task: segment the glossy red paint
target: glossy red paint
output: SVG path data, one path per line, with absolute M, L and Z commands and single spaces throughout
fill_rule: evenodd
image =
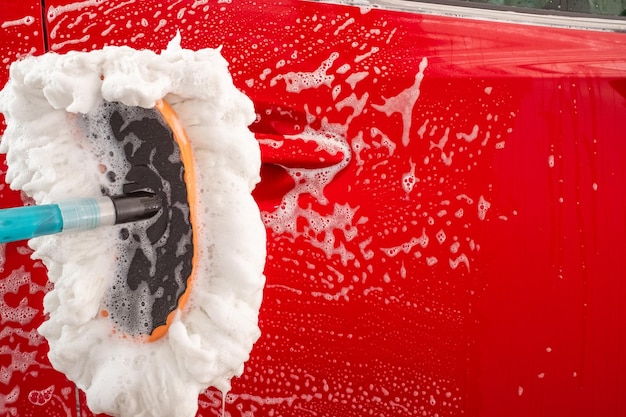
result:
M 43 297 L 50 287 L 44 266 L 39 262 L 33 262 L 30 258 L 31 251 L 24 241 L 0 245 L 0 415 L 13 416 L 42 415 L 57 417 L 76 415 L 75 385 L 52 368 L 46 356 L 48 348 L 44 338 L 37 333 L 36 329 L 43 320 Z M 42 54 L 45 50 L 40 2 L 13 2 L 1 1 L 0 6 L 1 13 L 0 24 L 0 84 L 4 85 L 8 77 L 8 69 L 11 62 L 26 54 Z M 18 206 L 23 204 L 20 193 L 10 190 L 4 180 L 5 168 L 3 155 L 0 167 L 0 207 Z M 4 131 L 4 119 L 0 114 L 0 131 Z
M 624 34 L 494 22 L 303 1 L 185 1 L 156 3 L 141 1 L 58 1 L 45 2 L 51 51 L 89 50 L 111 44 L 161 50 L 179 30 L 185 48 L 222 47 L 237 86 L 254 100 L 258 118 L 251 128 L 260 140 L 265 163 L 256 196 L 268 229 L 267 283 L 260 318 L 262 333 L 244 372 L 226 398 L 226 416 L 372 415 L 449 416 L 577 416 L 626 414 L 623 396 L 626 334 L 625 285 L 626 177 L 621 124 L 626 115 L 626 43 Z M 43 269 L 8 248 L 2 282 L 9 283 L 11 270 L 22 267 L 32 274 Z M 200 399 L 200 416 L 221 415 L 222 394 L 210 389 Z M 13 45 L 2 32 L 2 57 L 12 58 Z M 332 146 L 323 150 L 312 147 L 314 137 L 329 140 Z M 39 357 L 21 373 L 38 370 Z M 90 415 L 80 396 L 81 415 Z M 38 304 L 37 296 L 27 296 L 29 305 Z M 308 152 L 293 155 L 301 145 Z M 73 395 L 64 404 L 75 407 Z

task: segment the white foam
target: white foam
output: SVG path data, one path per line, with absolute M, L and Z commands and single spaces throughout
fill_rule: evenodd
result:
M 384 103 L 383 105 L 372 104 L 373 108 L 390 116 L 395 113 L 400 113 L 403 121 L 402 145 L 408 146 L 410 139 L 409 133 L 411 129 L 412 119 L 413 121 L 412 113 L 416 102 L 420 95 L 420 86 L 424 76 L 424 72 L 428 64 L 428 60 L 425 56 L 421 61 L 419 67 L 419 71 L 415 76 L 415 80 L 413 85 L 402 91 L 395 96 L 387 98 L 383 97 Z M 374 53 L 374 47 L 368 54 Z
M 1 243 L 0 246 L 0 272 L 2 272 L 4 271 L 4 267 L 6 260 L 6 243 Z
M 80 136 L 71 121 L 79 113 L 89 113 L 104 100 L 149 108 L 164 97 L 176 111 L 191 140 L 196 168 L 198 225 L 194 225 L 202 244 L 197 250 L 198 270 L 187 305 L 178 312 L 166 336 L 150 344 L 131 337 L 116 337 L 113 321 L 99 314 L 104 297 L 115 278 L 117 256 L 126 256 L 116 245 L 119 227 L 103 228 L 79 234 L 58 235 L 32 239 L 33 257 L 43 260 L 54 288 L 45 296 L 44 307 L 50 318 L 39 328 L 50 344 L 49 361 L 85 391 L 91 411 L 119 416 L 195 416 L 198 394 L 210 385 L 228 391 L 231 377 L 241 374 L 254 342 L 259 338 L 258 315 L 264 282 L 265 232 L 258 209 L 250 193 L 259 179 L 260 155 L 258 145 L 247 127 L 255 118 L 252 103 L 234 87 L 226 63 L 217 49 L 183 50 L 178 37 L 160 54 L 123 47 L 110 47 L 87 53 L 49 54 L 24 59 L 11 65 L 10 80 L 0 95 L 0 108 L 8 123 L 0 149 L 8 158 L 7 180 L 13 189 L 22 189 L 39 204 L 75 197 L 97 196 L 106 178 L 98 168 L 102 162 L 85 137 Z
M 402 175 L 402 187 L 407 195 L 410 194 L 416 183 L 418 179 L 416 178 L 415 173 L 416 164 L 409 158 L 410 170 Z
M 309 72 L 289 72 L 285 74 L 280 74 L 274 77 L 270 82 L 270 86 L 276 86 L 279 80 L 284 80 L 287 92 L 297 93 L 304 89 L 317 88 L 323 85 L 330 86 L 335 77 L 326 73 L 332 65 L 334 61 L 338 58 L 339 54 L 335 52 L 333 52 L 328 59 L 323 62 L 315 71 Z
M 0 28 L 4 29 L 8 27 L 23 25 L 29 26 L 35 22 L 35 18 L 32 16 L 28 15 L 24 17 L 19 19 L 8 21 L 3 22 L 0 26 Z

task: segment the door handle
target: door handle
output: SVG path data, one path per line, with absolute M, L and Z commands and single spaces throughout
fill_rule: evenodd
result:
M 315 169 L 329 167 L 336 165 L 342 162 L 346 156 L 339 144 L 334 145 L 332 141 L 328 140 L 321 143 L 312 139 L 308 139 L 305 135 L 282 135 L 262 133 L 254 133 L 260 147 L 262 163 L 277 165 L 287 168 L 292 168 Z

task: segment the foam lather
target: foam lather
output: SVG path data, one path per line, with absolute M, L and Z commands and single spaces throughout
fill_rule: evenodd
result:
M 10 80 L 0 94 L 0 108 L 8 124 L 0 146 L 8 165 L 6 179 L 12 188 L 21 190 L 41 205 L 72 198 L 122 194 L 142 168 L 134 168 L 126 154 L 151 139 L 128 133 L 124 138 L 126 149 L 113 146 L 112 130 L 120 134 L 132 121 L 115 119 L 107 102 L 137 109 L 137 118 L 163 100 L 169 102 L 181 123 L 192 147 L 195 191 L 189 198 L 195 211 L 193 260 L 195 272 L 186 304 L 173 309 L 170 323 L 163 335 L 155 340 L 125 327 L 111 318 L 112 299 L 124 294 L 116 285 L 138 282 L 132 296 L 133 303 L 151 305 L 166 293 L 162 286 L 151 284 L 151 274 L 156 274 L 159 246 L 170 233 L 177 233 L 168 216 L 163 227 L 163 215 L 129 225 L 108 226 L 80 233 L 38 237 L 30 240 L 34 258 L 43 260 L 54 288 L 44 298 L 44 308 L 49 317 L 38 330 L 48 340 L 50 363 L 85 391 L 90 411 L 118 416 L 190 417 L 196 414 L 198 394 L 211 385 L 227 392 L 232 377 L 243 373 L 243 365 L 260 334 L 258 316 L 264 283 L 265 231 L 258 208 L 250 193 L 259 180 L 260 151 L 248 127 L 255 117 L 252 102 L 234 87 L 226 62 L 216 49 L 194 51 L 181 49 L 178 35 L 162 53 L 115 46 L 89 52 L 53 53 L 27 58 L 11 64 Z M 146 267 L 134 269 L 128 267 L 139 250 L 145 255 Z M 184 205 L 167 200 L 171 212 L 184 217 Z M 150 170 L 158 160 L 149 158 L 144 164 Z M 180 244 L 177 257 L 191 248 Z M 154 243 L 147 235 L 157 236 L 155 229 L 161 233 Z M 125 281 L 118 281 L 127 266 Z

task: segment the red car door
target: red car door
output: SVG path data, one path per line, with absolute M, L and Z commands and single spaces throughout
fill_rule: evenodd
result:
M 43 296 L 50 288 L 43 265 L 30 259 L 30 250 L 24 241 L 0 245 L 0 415 L 9 416 L 43 415 L 52 416 L 70 416 L 76 414 L 76 391 L 73 383 L 52 368 L 47 359 L 47 345 L 45 339 L 37 333 L 37 326 L 43 322 Z M 0 55 L 1 59 L 0 84 L 4 85 L 8 78 L 10 63 L 29 54 L 43 54 L 46 49 L 45 31 L 42 18 L 42 4 L 38 1 L 9 2 L 3 1 L 0 5 Z M 18 206 L 23 204 L 20 193 L 11 190 L 4 182 L 5 168 L 3 155 L 0 170 L 0 204 L 4 207 Z M 0 116 L 3 126 L 5 120 Z
M 221 47 L 235 82 L 255 103 L 257 120 L 251 127 L 259 140 L 263 156 L 262 181 L 254 193 L 268 232 L 267 282 L 259 319 L 262 332 L 243 373 L 226 396 L 210 388 L 199 399 L 199 416 L 222 415 L 223 397 L 226 415 L 237 416 L 530 416 L 626 415 L 623 347 L 626 341 L 625 285 L 626 179 L 621 124 L 626 115 L 626 45 L 622 18 L 602 20 L 571 15 L 551 16 L 405 2 L 347 5 L 295 0 L 275 1 L 82 1 L 53 0 L 45 3 L 45 39 L 38 5 L 13 11 L 0 39 L 4 81 L 8 64 L 26 50 L 15 38 L 34 41 L 32 53 L 51 51 L 59 53 L 118 45 L 162 50 L 178 31 L 186 48 Z M 34 330 L 42 320 L 41 298 L 46 288 L 44 267 L 28 259 L 29 248 L 23 243 L 7 244 L 2 277 L 3 371 L 0 412 L 27 415 L 25 410 L 90 415 L 82 395 L 45 363 L 45 343 Z M 21 203 L 18 195 L 2 187 L 2 206 Z

